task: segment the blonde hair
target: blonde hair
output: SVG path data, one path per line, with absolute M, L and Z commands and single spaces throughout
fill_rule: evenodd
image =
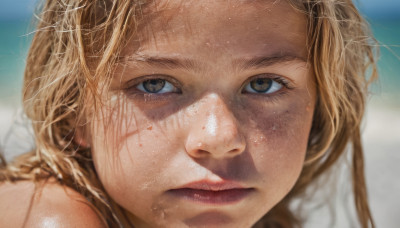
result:
M 147 6 L 144 0 L 92 0 L 48 1 L 41 6 L 37 27 L 27 59 L 24 82 L 24 108 L 27 115 L 31 120 L 35 135 L 36 145 L 35 150 L 18 158 L 12 163 L 2 168 L 0 175 L 0 180 L 14 181 L 23 179 L 38 180 L 52 176 L 56 178 L 60 183 L 73 188 L 85 196 L 100 212 L 110 226 L 122 226 L 129 223 L 122 210 L 105 192 L 98 178 L 92 162 L 90 148 L 85 148 L 74 140 L 76 129 L 85 129 L 86 114 L 100 106 L 98 87 L 107 84 L 111 78 L 112 70 L 124 45 L 135 33 L 142 16 L 142 8 Z M 376 56 L 374 52 L 374 41 L 371 37 L 367 25 L 350 0 L 289 0 L 292 6 L 306 15 L 308 23 L 308 37 L 309 61 L 313 67 L 318 97 L 308 147 L 306 160 L 302 173 L 295 186 L 287 196 L 256 224 L 256 226 L 291 227 L 301 226 L 301 222 L 288 207 L 294 198 L 303 195 L 308 186 L 333 166 L 344 153 L 348 144 L 352 144 L 352 180 L 358 219 L 363 228 L 374 227 L 368 204 L 364 174 L 363 153 L 360 135 L 360 125 L 363 114 L 368 83 L 376 77 Z M 92 106 L 84 105 L 89 96 L 95 101 Z M 367 79 L 366 76 L 368 68 L 372 72 Z

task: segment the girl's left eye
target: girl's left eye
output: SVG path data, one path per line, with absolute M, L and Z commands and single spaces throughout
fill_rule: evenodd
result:
M 278 82 L 273 79 L 269 78 L 258 78 L 251 80 L 244 88 L 244 92 L 249 93 L 268 94 L 270 94 L 279 91 L 283 86 L 282 84 Z
M 171 83 L 164 79 L 161 79 L 158 78 L 154 79 L 149 79 L 142 82 L 137 85 L 136 88 L 141 91 L 147 93 L 155 94 L 159 94 L 175 92 L 177 91 L 177 88 L 171 84 Z

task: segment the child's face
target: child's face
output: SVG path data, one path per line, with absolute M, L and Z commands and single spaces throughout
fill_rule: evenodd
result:
M 145 16 L 139 27 L 139 31 L 124 50 L 121 62 L 118 66 L 109 93 L 104 93 L 104 103 L 91 124 L 93 159 L 100 179 L 109 195 L 125 209 L 136 226 L 162 226 L 173 227 L 192 226 L 245 227 L 254 224 L 288 193 L 297 180 L 303 165 L 315 102 L 315 92 L 310 67 L 307 63 L 306 34 L 305 16 L 295 11 L 283 1 L 216 1 L 212 0 L 192 1 L 168 0 L 149 5 L 144 11 Z

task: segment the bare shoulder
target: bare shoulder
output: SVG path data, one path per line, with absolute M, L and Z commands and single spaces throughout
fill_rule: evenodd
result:
M 21 181 L 14 183 L 0 183 L 0 227 L 107 227 L 96 212 L 96 209 L 79 193 L 68 187 L 62 186 L 50 180 L 45 182 L 36 184 L 28 181 Z

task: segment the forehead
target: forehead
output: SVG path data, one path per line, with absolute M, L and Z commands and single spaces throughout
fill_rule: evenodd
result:
M 306 58 L 306 17 L 283 0 L 202 0 L 159 0 L 148 3 L 143 9 L 143 17 L 139 24 L 137 35 L 125 52 L 138 51 L 157 52 L 164 51 L 171 53 L 191 55 L 194 50 L 197 54 L 206 53 L 220 53 L 236 55 L 241 53 L 250 55 L 281 54 L 288 54 Z

